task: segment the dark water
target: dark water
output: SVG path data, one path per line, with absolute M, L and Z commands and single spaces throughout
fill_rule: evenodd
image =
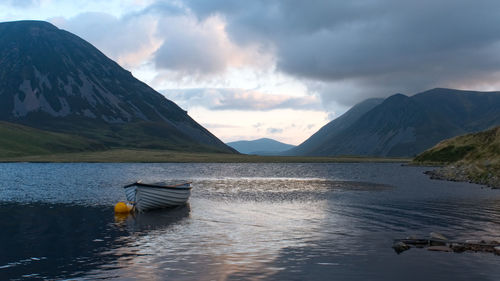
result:
M 403 167 L 398 164 L 29 164 L 0 164 L 0 279 L 94 279 L 188 280 L 500 280 L 500 257 L 487 253 L 443 253 L 414 249 L 398 255 L 391 249 L 392 240 L 410 235 L 426 236 L 434 230 L 455 239 L 500 238 L 500 191 L 483 188 L 477 185 L 429 180 L 423 173 L 425 168 Z M 121 185 L 137 180 L 156 181 L 167 179 L 191 179 L 194 187 L 189 205 L 171 210 L 147 213 L 123 218 L 113 216 L 113 204 L 125 198 Z

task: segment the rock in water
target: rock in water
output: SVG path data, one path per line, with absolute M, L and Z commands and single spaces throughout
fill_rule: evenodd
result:
M 446 240 L 448 240 L 448 238 L 447 238 L 443 235 L 439 233 L 435 232 L 431 232 L 430 235 L 431 239 Z
M 452 249 L 450 247 L 444 246 L 431 246 L 427 248 L 427 250 L 432 251 L 448 252 L 452 252 Z
M 494 253 L 498 255 L 500 255 L 500 246 L 496 246 L 495 248 L 494 246 Z
M 451 245 L 451 249 L 455 252 L 459 253 L 463 252 L 467 250 L 467 246 L 466 248 L 465 245 L 461 243 L 452 243 Z
M 410 249 L 410 246 L 408 245 L 403 242 L 395 242 L 392 247 L 398 255 L 400 253 Z

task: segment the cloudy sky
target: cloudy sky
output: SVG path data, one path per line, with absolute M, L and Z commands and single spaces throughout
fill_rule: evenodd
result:
M 417 1 L 383 0 L 338 1 L 268 0 L 237 1 L 231 0 L 181 0 L 165 1 L 143 0 L 8 0 L 0 2 L 0 21 L 28 19 L 46 20 L 87 40 L 142 80 L 188 111 L 192 117 L 224 141 L 269 137 L 292 144 L 299 144 L 329 121 L 337 117 L 358 102 L 371 97 L 386 97 L 395 93 L 413 94 L 435 87 L 446 87 L 477 90 L 500 90 L 500 0 L 423 0 Z

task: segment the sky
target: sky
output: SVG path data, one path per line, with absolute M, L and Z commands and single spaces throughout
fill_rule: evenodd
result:
M 299 144 L 327 123 L 340 115 L 357 103 L 371 97 L 387 97 L 396 93 L 411 95 L 437 87 L 487 91 L 500 89 L 500 0 L 424 0 L 416 1 L 394 0 L 323 1 L 315 0 L 260 0 L 244 1 L 222 0 L 174 0 L 170 1 L 140 0 L 8 0 L 0 2 L 0 22 L 31 19 L 48 21 L 85 39 L 138 78 L 186 110 L 190 116 L 225 142 L 267 137 L 291 144 Z

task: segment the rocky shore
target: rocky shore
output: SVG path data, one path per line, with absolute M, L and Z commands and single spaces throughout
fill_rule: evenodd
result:
M 425 248 L 429 251 L 448 252 L 462 253 L 463 252 L 489 252 L 500 256 L 500 242 L 493 240 L 475 240 L 455 241 L 451 240 L 439 233 L 431 232 L 429 238 L 418 238 L 415 236 L 410 236 L 403 239 L 395 239 L 392 247 L 397 254 L 399 254 L 412 248 Z
M 479 169 L 471 165 L 461 164 L 463 165 L 449 165 L 425 172 L 425 174 L 429 175 L 431 179 L 467 182 L 479 184 L 488 186 L 496 189 L 500 189 L 500 171 L 493 169 L 489 170 Z
M 420 154 L 412 161 L 411 165 L 438 165 L 443 167 L 430 171 L 426 172 L 433 179 L 470 182 L 489 186 L 493 188 L 500 188 L 500 126 L 481 132 L 465 135 L 442 141 L 434 147 Z

